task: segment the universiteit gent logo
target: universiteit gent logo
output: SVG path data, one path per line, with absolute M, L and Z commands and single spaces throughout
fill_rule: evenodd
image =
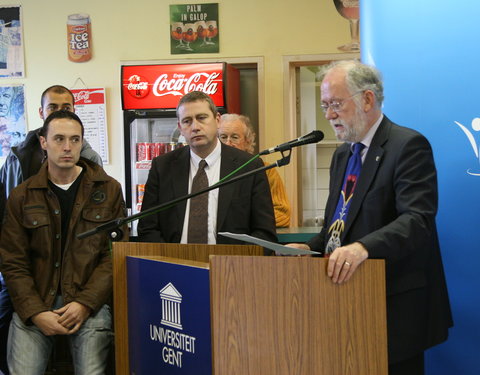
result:
M 474 136 L 472 132 L 466 127 L 460 123 L 456 121 L 454 121 L 466 135 L 468 140 L 470 143 L 478 163 L 480 164 L 480 149 Z M 480 118 L 473 118 L 471 125 L 472 130 L 476 132 L 480 132 Z M 469 175 L 476 176 L 480 176 L 480 169 L 477 165 L 476 171 L 470 168 L 466 171 Z
M 172 283 L 168 283 L 164 288 L 160 290 L 159 294 L 162 302 L 162 317 L 161 324 L 165 325 L 182 330 L 181 317 L 181 309 L 182 295 L 178 291 L 173 285 Z
M 149 324 L 150 336 L 150 340 L 160 343 L 162 345 L 161 352 L 163 363 L 180 368 L 184 365 L 184 359 L 188 362 L 195 358 L 195 349 L 196 337 L 188 335 L 188 333 L 183 332 L 181 317 L 181 310 L 182 296 L 171 282 L 159 291 L 160 297 L 162 304 L 162 314 L 161 325 Z M 168 326 L 175 329 L 166 328 L 162 326 Z M 187 354 L 187 358 L 184 358 L 184 354 Z M 188 328 L 188 318 L 187 323 Z

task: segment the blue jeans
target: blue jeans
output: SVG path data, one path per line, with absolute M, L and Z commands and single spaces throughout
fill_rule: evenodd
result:
M 13 308 L 10 300 L 6 286 L 2 277 L 0 272 L 0 374 L 9 375 L 7 364 L 7 344 L 9 328 L 12 315 Z
M 113 337 L 111 312 L 109 306 L 105 305 L 94 315 L 90 316 L 76 333 L 69 336 L 70 345 L 75 373 L 77 375 L 99 375 L 104 374 L 107 366 L 107 361 Z M 47 366 L 54 342 L 53 336 L 46 336 L 34 325 L 25 325 L 15 312 L 12 318 L 8 340 L 8 364 L 11 375 L 43 375 Z M 54 309 L 58 308 L 63 305 L 61 297 L 56 298 Z

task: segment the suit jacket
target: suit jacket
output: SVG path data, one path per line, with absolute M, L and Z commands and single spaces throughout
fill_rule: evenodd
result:
M 436 170 L 430 145 L 426 138 L 416 131 L 394 124 L 385 116 L 374 136 L 362 167 L 342 235 L 342 245 L 360 241 L 368 251 L 370 258 L 381 258 L 386 260 L 387 315 L 389 362 L 394 363 L 408 358 L 447 339 L 449 327 L 453 325 L 437 234 L 435 219 L 438 198 Z M 325 223 L 321 232 L 308 243 L 312 249 L 324 251 L 327 238 L 327 228 L 334 214 L 350 153 L 350 144 L 344 144 L 335 151 L 331 164 L 329 193 L 325 213 Z
M 219 189 L 217 217 L 217 232 L 226 231 L 236 233 L 243 233 L 270 241 L 277 242 L 272 201 L 268 181 L 264 171 L 223 187 Z M 142 206 L 142 210 L 147 209 L 183 196 L 188 195 L 188 186 L 190 163 L 190 147 L 183 147 L 155 158 L 147 180 Z M 157 214 L 151 215 L 140 220 L 138 226 L 140 240 L 146 242 L 180 243 L 186 208 L 186 201 L 182 201 L 176 205 Z M 220 179 L 224 177 L 250 159 L 252 155 L 221 143 Z M 240 173 L 246 172 L 263 166 L 262 160 L 258 159 L 243 168 Z M 217 236 L 217 243 L 237 243 L 239 242 L 225 237 Z

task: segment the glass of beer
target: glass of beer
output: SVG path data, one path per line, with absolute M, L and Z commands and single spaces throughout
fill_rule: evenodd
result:
M 185 41 L 186 47 L 185 45 L 185 50 L 189 51 L 193 51 L 191 47 L 190 48 L 190 43 L 194 42 L 197 38 L 197 34 L 195 26 L 193 23 L 187 23 L 186 25 L 185 23 L 185 28 L 182 36 L 184 43 Z
M 184 25 L 180 22 L 176 22 L 171 24 L 171 36 L 174 40 L 178 40 L 180 42 L 174 48 L 185 49 L 185 46 L 182 41 L 183 37 Z
M 203 40 L 200 46 L 203 46 L 207 44 L 206 41 L 207 36 L 208 32 L 207 26 L 205 21 L 198 21 L 194 23 L 197 31 L 197 36 Z
M 207 34 L 208 40 L 207 44 L 211 44 L 212 45 L 216 43 L 212 42 L 212 38 L 216 37 L 218 33 L 217 24 L 217 22 L 215 21 L 208 21 L 206 22 L 207 28 Z
M 345 18 L 349 20 L 350 26 L 351 42 L 341 46 L 337 48 L 340 50 L 346 52 L 356 52 L 360 51 L 359 32 L 359 0 L 333 0 L 336 8 L 338 12 Z

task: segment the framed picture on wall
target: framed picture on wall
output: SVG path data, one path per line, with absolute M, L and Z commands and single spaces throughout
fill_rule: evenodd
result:
M 3 165 L 6 156 L 9 154 L 11 147 L 18 145 L 22 141 L 24 140 L 26 132 L 25 104 L 24 85 L 0 85 L 0 165 Z
M 13 77 L 24 77 L 24 63 L 23 40 L 21 13 L 21 6 L 2 6 L 0 9 L 0 78 Z
M 219 30 L 218 3 L 210 3 L 206 4 L 170 5 L 170 28 L 171 54 L 213 53 L 219 53 Z

